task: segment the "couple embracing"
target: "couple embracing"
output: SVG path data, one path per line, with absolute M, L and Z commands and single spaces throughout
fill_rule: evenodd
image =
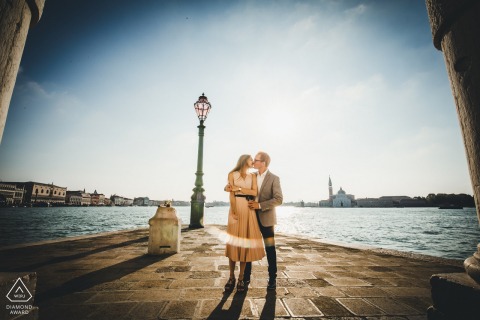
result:
M 230 207 L 227 228 L 227 241 L 225 254 L 229 259 L 230 276 L 225 286 L 225 291 L 229 292 L 234 290 L 236 284 L 237 292 L 243 292 L 248 289 L 251 277 L 252 261 L 258 261 L 267 255 L 269 279 L 266 290 L 276 290 L 277 263 L 274 234 L 274 226 L 276 222 L 276 216 L 275 207 L 282 204 L 283 198 L 279 177 L 269 171 L 270 157 L 266 152 L 258 152 L 254 159 L 249 155 L 241 155 L 236 166 L 228 175 L 228 184 L 225 189 L 230 195 Z M 240 262 L 240 270 L 237 284 L 235 276 L 235 266 L 237 261 Z M 249 173 L 250 168 L 257 169 L 256 173 Z

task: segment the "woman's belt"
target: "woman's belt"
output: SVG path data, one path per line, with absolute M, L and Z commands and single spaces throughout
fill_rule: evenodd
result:
M 235 197 L 243 197 L 247 199 L 248 201 L 252 201 L 255 200 L 255 197 L 251 195 L 239 194 L 235 194 Z

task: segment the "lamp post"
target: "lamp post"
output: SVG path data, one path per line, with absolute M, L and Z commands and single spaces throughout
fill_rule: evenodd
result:
M 211 105 L 208 101 L 207 97 L 202 93 L 198 100 L 194 105 L 195 110 L 200 121 L 199 130 L 199 137 L 198 154 L 196 178 L 194 192 L 191 198 L 191 215 L 189 228 L 193 229 L 198 228 L 204 228 L 203 222 L 205 198 L 203 186 L 203 140 L 205 127 L 203 124 L 211 108 Z

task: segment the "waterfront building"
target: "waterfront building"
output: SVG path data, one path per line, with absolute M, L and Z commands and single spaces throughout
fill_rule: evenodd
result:
M 124 202 L 124 198 L 115 194 L 110 197 L 110 199 L 112 204 L 116 206 L 122 206 Z
M 352 207 L 352 195 L 347 195 L 345 191 L 340 187 L 340 189 L 337 193 L 333 198 L 332 203 L 332 207 Z
M 85 188 L 82 193 L 81 191 L 82 199 L 81 205 L 84 206 L 90 206 L 91 204 L 91 197 L 90 193 L 85 192 Z
M 22 183 L 12 182 L 0 182 L 0 197 L 4 199 L 5 203 L 4 204 L 9 206 L 14 205 L 18 205 L 22 204 L 24 200 L 23 201 L 25 191 L 24 186 Z
M 100 206 L 104 205 L 105 196 L 104 194 L 100 194 L 95 190 L 93 194 L 89 195 L 91 196 L 91 205 L 97 206 L 101 205 Z
M 29 204 L 65 204 L 65 201 L 67 188 L 54 185 L 55 184 L 47 184 L 29 181 L 24 183 L 23 184 L 25 191 L 24 199 L 24 203 Z
M 340 189 L 335 196 L 333 193 L 333 186 L 330 175 L 329 177 L 328 185 L 329 193 L 329 199 L 327 200 L 322 200 L 318 202 L 319 207 L 351 207 L 355 205 L 355 197 L 354 195 L 348 194 L 340 187 Z
M 112 205 L 112 201 L 108 198 L 105 198 L 104 201 L 104 205 L 106 206 L 110 206 Z
M 426 201 L 422 199 L 414 199 L 410 197 L 406 196 L 383 196 L 379 198 L 371 198 L 357 199 L 356 201 L 358 207 L 421 207 L 426 206 Z
M 119 196 L 115 194 L 110 197 L 110 199 L 113 205 L 118 206 L 132 206 L 133 204 L 133 199 L 130 199 L 125 197 Z
M 133 205 L 138 206 L 148 206 L 150 205 L 150 201 L 148 197 L 138 197 L 133 199 Z
M 82 191 L 67 191 L 66 194 L 66 204 L 74 206 L 81 206 L 82 204 Z
M 319 207 L 331 207 L 332 205 L 331 201 L 329 200 L 320 200 L 319 203 Z
M 393 201 L 390 199 L 369 198 L 368 198 L 364 198 L 360 199 L 357 199 L 356 202 L 358 207 L 393 207 Z
M 149 200 L 149 206 L 159 206 L 165 202 L 166 201 L 156 200 Z

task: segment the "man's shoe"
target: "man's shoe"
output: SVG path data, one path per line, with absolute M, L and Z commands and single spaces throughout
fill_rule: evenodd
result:
M 271 279 L 273 278 L 269 279 L 267 287 L 267 290 L 276 290 L 276 279 Z

